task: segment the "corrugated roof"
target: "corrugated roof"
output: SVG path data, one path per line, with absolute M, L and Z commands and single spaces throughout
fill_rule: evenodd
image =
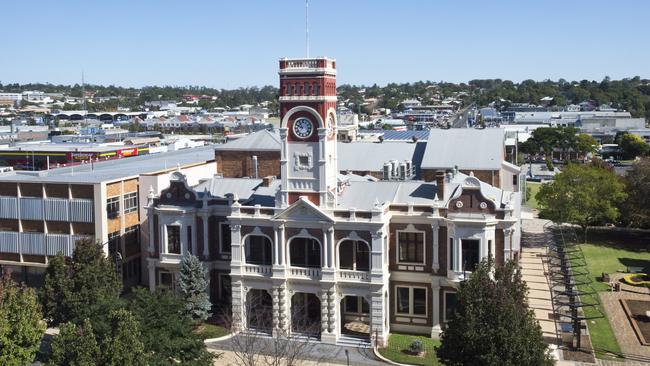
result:
M 280 151 L 281 142 L 277 131 L 261 130 L 240 138 L 234 139 L 216 147 L 216 151 L 245 151 L 249 150 L 264 151 Z
M 262 183 L 262 179 L 236 178 L 225 178 L 215 177 L 213 178 L 202 182 L 192 188 L 197 192 L 202 193 L 206 188 L 213 197 L 222 198 L 226 198 L 226 194 L 235 194 L 241 200 L 247 200 L 255 193 L 255 189 Z
M 173 168 L 179 165 L 185 166 L 214 160 L 214 151 L 213 146 L 206 146 L 169 152 L 125 158 L 74 166 L 41 171 L 14 171 L 0 174 L 0 183 L 10 181 L 28 182 L 95 183 L 155 172 Z
M 450 169 L 457 165 L 459 169 L 468 170 L 499 170 L 504 157 L 504 150 L 505 130 L 498 128 L 474 129 L 439 129 L 431 130 L 422 162 L 421 169 Z
M 397 160 L 402 161 L 407 160 L 411 160 L 416 168 L 420 164 L 422 154 L 417 152 L 423 151 L 426 143 L 414 143 L 393 141 L 380 143 L 370 142 L 361 142 L 339 143 L 337 147 L 337 153 L 338 167 L 339 171 L 345 170 L 354 171 L 382 171 L 384 163 L 393 160 Z
M 412 182 L 382 181 L 374 182 L 360 182 L 352 182 L 338 198 L 338 204 L 339 208 L 354 208 L 364 210 L 371 210 L 376 202 L 383 203 L 396 203 L 433 204 L 434 198 L 437 191 L 436 183 Z

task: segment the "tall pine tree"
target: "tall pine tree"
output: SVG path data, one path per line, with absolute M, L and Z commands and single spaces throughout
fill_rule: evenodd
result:
M 460 284 L 456 308 L 452 317 L 441 334 L 441 345 L 437 350 L 437 356 L 447 366 L 516 366 L 521 365 L 544 366 L 553 364 L 542 335 L 541 329 L 527 303 L 526 297 L 527 287 L 515 262 L 510 262 L 502 267 L 498 267 L 492 272 L 492 261 L 484 260 L 477 267 L 468 280 Z
M 197 256 L 190 254 L 186 254 L 183 259 L 181 265 L 178 282 L 178 287 L 181 298 L 184 302 L 185 307 L 184 312 L 196 321 L 204 321 L 210 316 L 211 304 L 206 290 L 208 285 L 206 278 L 206 272 Z

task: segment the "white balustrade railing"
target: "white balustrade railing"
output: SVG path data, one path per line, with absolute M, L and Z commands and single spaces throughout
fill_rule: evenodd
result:
M 366 271 L 346 270 L 338 270 L 337 272 L 339 281 L 340 280 L 349 281 L 369 281 L 370 279 L 370 272 Z
M 311 268 L 293 267 L 289 267 L 289 275 L 292 277 L 297 277 L 317 280 L 321 278 L 321 268 Z
M 271 276 L 272 274 L 272 266 L 268 265 L 245 264 L 243 267 L 243 273 L 247 275 Z

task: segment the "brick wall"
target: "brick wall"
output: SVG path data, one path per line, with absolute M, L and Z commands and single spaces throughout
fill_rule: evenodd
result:
M 257 156 L 258 166 L 258 177 L 273 176 L 280 177 L 280 152 L 264 151 L 217 151 L 215 157 L 217 168 L 217 173 L 229 178 L 249 177 L 253 177 L 253 156 Z

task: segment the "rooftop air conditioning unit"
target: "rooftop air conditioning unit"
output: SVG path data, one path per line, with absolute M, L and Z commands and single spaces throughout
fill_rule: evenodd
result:
M 392 176 L 392 164 L 388 162 L 383 164 L 383 179 L 386 180 L 391 180 Z
M 399 179 L 402 180 L 406 180 L 407 178 L 407 164 L 405 163 L 400 163 L 399 168 Z

